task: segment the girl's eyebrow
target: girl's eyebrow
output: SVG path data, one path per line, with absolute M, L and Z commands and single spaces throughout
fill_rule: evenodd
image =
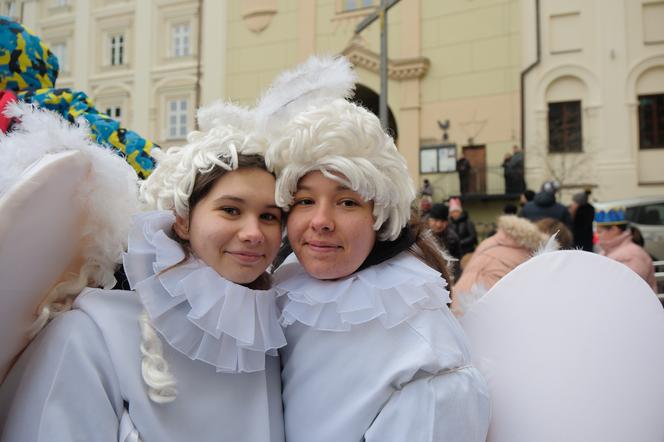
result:
M 246 200 L 240 197 L 231 195 L 222 195 L 214 200 L 215 203 L 219 203 L 225 200 L 230 200 L 238 203 L 245 204 Z M 281 210 L 276 204 L 266 204 L 264 207 L 268 209 L 272 209 Z
M 311 191 L 311 189 L 310 187 L 305 185 L 300 185 L 302 186 L 298 186 L 296 192 L 299 191 Z M 354 191 L 348 187 L 343 185 L 339 185 L 336 189 L 338 191 L 344 191 L 348 190 L 349 191 Z
M 214 202 L 219 202 L 223 200 L 230 200 L 235 201 L 241 203 L 245 203 L 245 201 L 244 199 L 237 196 L 229 195 L 222 195 L 214 200 Z

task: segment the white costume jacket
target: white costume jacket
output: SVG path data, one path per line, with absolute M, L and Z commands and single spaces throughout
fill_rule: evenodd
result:
M 169 212 L 151 212 L 138 216 L 130 241 L 129 252 L 125 257 L 125 269 L 135 292 L 88 289 L 79 295 L 72 310 L 55 319 L 29 347 L 16 364 L 0 390 L 0 422 L 3 441 L 266 441 L 284 441 L 278 358 L 269 356 L 286 343 L 278 322 L 274 292 L 252 290 L 227 281 L 199 260 L 191 259 L 172 270 L 160 273 L 184 258 L 180 246 L 166 235 L 174 219 Z M 177 396 L 173 402 L 160 404 L 150 401 L 142 376 L 141 331 L 138 318 L 145 309 L 163 344 L 163 354 L 177 383 Z
M 289 345 L 281 350 L 283 395 L 286 436 L 289 442 L 407 441 L 411 442 L 442 441 L 484 442 L 488 428 L 490 408 L 486 383 L 471 363 L 467 340 L 459 324 L 448 309 L 449 295 L 440 274 L 409 253 L 405 252 L 396 257 L 339 280 L 331 281 L 318 280 L 309 276 L 294 255 L 290 256 L 274 275 Z

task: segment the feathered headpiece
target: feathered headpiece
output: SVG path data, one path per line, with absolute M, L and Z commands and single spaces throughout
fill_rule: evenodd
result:
M 343 99 L 349 97 L 355 80 L 350 64 L 345 58 L 331 58 L 313 57 L 295 70 L 282 74 L 257 106 L 273 116 L 267 120 L 272 142 L 265 156 L 267 165 L 277 174 L 276 203 L 285 210 L 292 204 L 298 181 L 310 171 L 321 171 L 324 175 L 349 187 L 374 203 L 374 227 L 381 241 L 394 241 L 410 218 L 410 205 L 415 196 L 415 188 L 408 173 L 405 160 L 399 153 L 391 137 L 383 130 L 377 117 L 366 109 Z
M 238 155 L 263 155 L 267 147 L 267 140 L 256 132 L 257 121 L 254 111 L 234 104 L 218 101 L 198 111 L 198 116 L 200 131 L 191 132 L 187 137 L 187 142 L 184 146 L 172 147 L 165 152 L 161 152 L 156 155 L 158 166 L 152 174 L 141 185 L 141 196 L 148 208 L 164 210 L 172 209 L 181 217 L 187 217 L 190 209 L 188 202 L 198 174 L 210 172 L 215 166 L 230 171 L 238 168 Z

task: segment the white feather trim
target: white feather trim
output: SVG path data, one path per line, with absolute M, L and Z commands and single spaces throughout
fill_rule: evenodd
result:
M 5 115 L 17 118 L 19 122 L 9 134 L 0 136 L 0 164 L 4 165 L 0 177 L 0 196 L 19 180 L 24 171 L 48 154 L 72 151 L 90 157 L 91 169 L 89 176 L 78 191 L 76 203 L 86 209 L 86 217 L 81 229 L 81 236 L 88 238 L 82 251 L 89 278 L 86 283 L 110 288 L 115 284 L 114 272 L 116 264 L 120 263 L 126 244 L 132 215 L 138 211 L 137 188 L 138 179 L 132 168 L 117 153 L 92 142 L 87 124 L 82 118 L 74 126 L 55 113 L 20 102 L 11 104 L 6 108 Z M 44 219 L 44 228 L 48 228 L 48 222 Z
M 207 106 L 199 108 L 197 112 L 197 118 L 200 131 L 208 131 L 214 127 L 223 126 L 231 126 L 246 131 L 253 131 L 255 126 L 255 120 L 253 112 L 249 108 L 218 100 Z
M 550 236 L 546 242 L 542 242 L 539 248 L 533 252 L 533 256 L 536 256 L 555 251 L 559 250 L 560 246 L 556 238 L 559 232 L 556 232 Z
M 357 78 L 352 69 L 351 63 L 344 57 L 320 56 L 313 56 L 293 70 L 283 72 L 263 95 L 256 106 L 257 117 L 262 123 L 263 128 L 275 134 L 295 115 L 319 103 L 324 103 L 339 98 L 350 98 Z
M 479 282 L 472 285 L 468 292 L 459 292 L 454 294 L 454 299 L 458 302 L 454 303 L 457 305 L 453 309 L 454 316 L 460 317 L 467 313 L 478 301 L 486 295 L 488 291 L 484 284 Z

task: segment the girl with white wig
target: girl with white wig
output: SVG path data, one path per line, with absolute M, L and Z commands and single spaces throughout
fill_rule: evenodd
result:
M 86 440 L 151 441 L 284 441 L 278 354 L 277 349 L 286 344 L 266 269 L 275 257 L 281 240 L 281 211 L 274 202 L 275 177 L 265 169 L 263 155 L 268 142 L 254 133 L 251 111 L 220 103 L 199 113 L 201 131 L 189 134 L 186 145 L 172 148 L 158 157 L 158 166 L 141 188 L 141 194 L 150 210 L 135 216 L 123 265 L 133 291 L 88 289 L 75 299 L 72 309 L 50 323 L 21 356 L 0 391 L 0 426 L 3 440 L 58 441 Z
M 288 441 L 485 441 L 489 419 L 489 400 L 485 381 L 473 366 L 466 337 L 446 304 L 450 304 L 446 259 L 430 237 L 423 236 L 410 218 L 415 191 L 404 160 L 374 114 L 341 98 L 326 101 L 303 99 L 300 104 L 289 102 L 285 108 L 291 119 L 266 153 L 266 161 L 277 175 L 276 203 L 287 211 L 287 234 L 293 252 L 274 273 L 288 346 L 281 350 L 284 413 L 286 436 Z M 306 63 L 294 78 L 308 77 Z M 278 82 L 276 87 L 288 88 L 288 81 Z

